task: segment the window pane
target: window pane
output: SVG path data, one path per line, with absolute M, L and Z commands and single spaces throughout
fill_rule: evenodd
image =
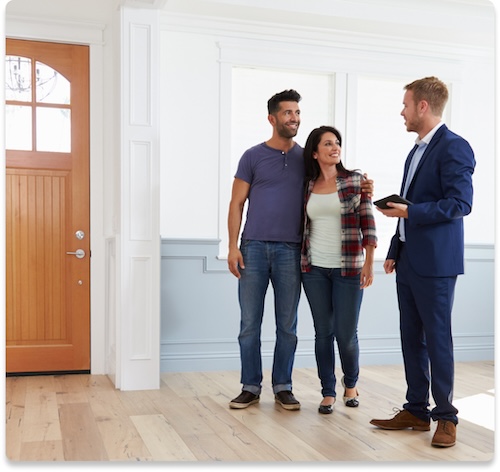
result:
M 357 90 L 356 131 L 355 135 L 356 145 L 356 156 L 354 165 L 350 165 L 351 168 L 358 168 L 367 173 L 369 177 L 374 179 L 375 185 L 374 201 L 394 193 L 399 194 L 402 180 L 404 163 L 407 156 L 414 144 L 416 133 L 407 133 L 403 118 L 400 114 L 403 107 L 404 86 L 414 80 L 368 77 L 357 77 Z M 391 238 L 395 232 L 397 219 L 387 217 L 374 210 L 377 228 L 377 235 L 379 239 L 376 255 L 376 259 L 385 259 Z
M 5 69 L 6 82 L 5 86 L 6 100 L 27 101 L 32 101 L 31 78 L 31 59 L 17 56 L 6 56 L 6 71 Z
M 69 109 L 55 108 L 45 108 L 37 107 L 37 140 L 36 147 L 38 151 L 59 152 L 64 152 L 69 153 L 71 150 L 71 113 Z
M 19 106 L 7 105 L 5 110 L 6 122 L 6 149 L 13 150 L 32 150 L 32 108 L 29 106 Z
M 40 62 L 36 62 L 36 101 L 38 102 L 62 104 L 70 104 L 70 84 L 68 80 L 54 69 Z

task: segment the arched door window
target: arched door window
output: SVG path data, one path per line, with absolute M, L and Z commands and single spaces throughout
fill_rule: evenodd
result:
M 35 61 L 28 57 L 14 56 L 6 56 L 6 82 L 5 86 L 6 106 L 6 148 L 10 150 L 70 153 L 71 149 L 71 122 L 70 83 L 61 73 L 41 62 Z

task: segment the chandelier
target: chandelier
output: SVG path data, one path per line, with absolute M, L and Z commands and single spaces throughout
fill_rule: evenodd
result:
M 33 91 L 32 86 L 33 80 L 35 84 L 36 96 L 36 101 L 42 102 L 55 90 L 60 74 L 55 70 L 38 61 L 34 65 L 30 58 L 18 56 L 6 56 L 6 64 L 5 71 L 6 83 L 5 91 L 7 100 L 20 101 L 33 101 L 32 95 Z

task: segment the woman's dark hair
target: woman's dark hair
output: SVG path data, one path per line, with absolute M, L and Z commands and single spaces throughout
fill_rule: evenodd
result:
M 342 138 L 340 132 L 335 128 L 331 126 L 321 126 L 314 129 L 308 136 L 304 149 L 305 180 L 306 183 L 312 180 L 316 180 L 320 174 L 320 167 L 316 159 L 314 159 L 313 154 L 318 151 L 318 146 L 324 134 L 330 132 L 336 136 L 339 142 L 340 148 L 342 145 Z M 355 171 L 347 170 L 343 165 L 341 160 L 336 166 L 338 172 L 345 175 L 353 173 Z

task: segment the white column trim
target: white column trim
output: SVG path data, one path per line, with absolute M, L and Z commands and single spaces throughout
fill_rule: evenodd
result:
M 118 265 L 117 338 L 116 386 L 123 390 L 158 389 L 160 380 L 160 247 L 159 214 L 159 112 L 158 108 L 159 84 L 159 29 L 158 12 L 154 9 L 138 9 L 122 6 L 120 11 L 121 45 L 120 59 L 121 107 L 120 153 L 121 159 L 120 190 L 120 235 L 118 247 Z

